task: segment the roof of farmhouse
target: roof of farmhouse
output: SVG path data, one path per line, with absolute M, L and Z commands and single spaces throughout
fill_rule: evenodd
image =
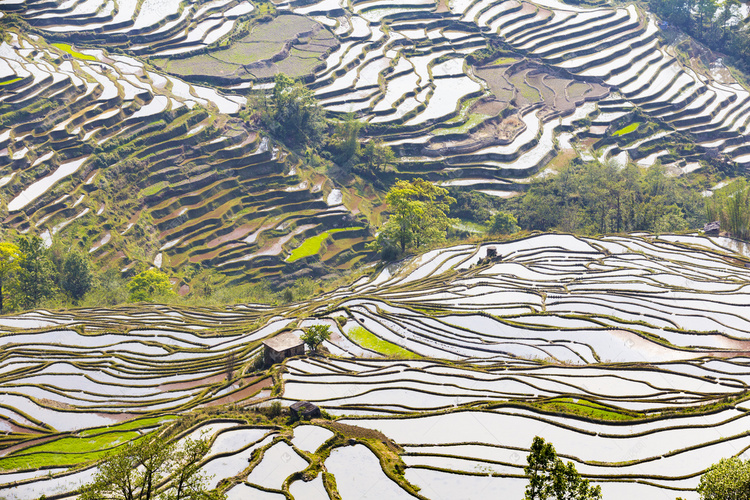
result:
M 276 351 L 283 351 L 303 344 L 303 341 L 296 335 L 290 332 L 286 332 L 269 339 L 263 341 L 264 345 Z

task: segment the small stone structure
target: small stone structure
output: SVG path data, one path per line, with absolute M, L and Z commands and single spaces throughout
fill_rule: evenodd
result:
M 282 361 L 286 358 L 299 355 L 304 355 L 305 351 L 304 342 L 296 335 L 290 332 L 286 332 L 264 341 L 263 340 L 264 350 L 264 360 L 266 367 Z
M 291 410 L 297 413 L 300 419 L 307 420 L 314 418 L 318 418 L 321 416 L 320 409 L 315 405 L 309 402 L 305 401 L 301 401 L 291 405 Z
M 719 221 L 713 221 L 715 222 L 711 222 L 704 225 L 704 233 L 707 235 L 719 235 L 721 226 Z

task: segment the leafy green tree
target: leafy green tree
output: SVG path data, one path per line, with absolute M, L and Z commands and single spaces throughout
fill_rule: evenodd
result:
M 128 284 L 128 288 L 130 293 L 129 300 L 132 302 L 154 301 L 156 299 L 169 297 L 175 295 L 169 278 L 165 273 L 153 268 L 142 272 L 132 278 Z
M 311 351 L 317 351 L 318 346 L 325 341 L 330 339 L 331 334 L 329 325 L 312 325 L 306 329 L 305 333 L 300 337 L 309 347 Z
M 346 165 L 352 162 L 356 162 L 360 153 L 360 147 L 358 139 L 358 135 L 363 125 L 363 123 L 355 119 L 353 115 L 349 114 L 341 121 L 335 123 L 333 133 L 329 141 L 329 145 L 334 154 L 334 160 L 341 165 Z
M 18 279 L 17 283 L 19 300 L 22 307 L 29 309 L 37 307 L 42 300 L 53 296 L 55 292 L 54 277 L 54 270 L 43 241 L 39 236 L 20 237 L 18 247 L 23 257 L 19 263 Z
M 520 229 L 517 223 L 517 219 L 512 214 L 505 212 L 500 212 L 493 215 L 487 222 L 489 226 L 489 232 L 492 234 L 512 234 L 516 232 Z
M 61 285 L 63 289 L 71 298 L 76 305 L 91 288 L 93 279 L 88 259 L 78 252 L 70 252 L 65 259 L 63 265 L 61 280 Z
M 4 302 L 5 291 L 11 279 L 20 268 L 19 264 L 23 257 L 17 245 L 8 242 L 0 243 L 0 314 L 4 311 L 5 300 Z
M 527 459 L 528 464 L 524 469 L 525 474 L 529 481 L 525 494 L 524 500 L 601 500 L 601 488 L 597 486 L 592 487 L 588 481 L 580 476 L 572 462 L 565 463 L 558 457 L 552 444 L 537 436 L 533 441 L 531 449 Z
M 750 238 L 750 188 L 745 180 L 738 180 L 729 185 L 717 192 L 707 200 L 706 204 L 707 214 L 710 221 L 714 221 L 718 220 L 721 224 L 722 230 L 728 231 L 733 236 L 744 239 Z
M 377 246 L 382 250 L 393 246 L 394 242 L 400 248 L 401 254 L 409 247 L 419 248 L 426 245 L 445 240 L 447 229 L 453 221 L 446 215 L 450 206 L 456 200 L 448 195 L 448 191 L 420 178 L 410 181 L 398 180 L 385 197 L 390 215 L 376 242 Z
M 702 477 L 697 491 L 700 495 L 702 500 L 747 500 L 750 496 L 750 460 L 742 460 L 736 457 L 727 459 L 723 459 L 716 464 L 712 465 Z
M 392 149 L 388 146 L 383 144 L 381 140 L 374 139 L 367 142 L 367 144 L 363 147 L 360 155 L 363 167 L 366 172 L 374 175 L 384 171 L 396 162 L 396 158 Z
M 323 111 L 318 104 L 313 93 L 300 82 L 294 80 L 282 73 L 275 76 L 275 83 L 273 91 L 273 103 L 272 120 L 267 124 L 278 136 L 283 137 L 293 144 L 315 144 L 320 141 L 326 128 L 326 124 Z
M 209 449 L 208 439 L 186 440 L 180 444 L 170 443 L 155 433 L 128 444 L 120 451 L 111 455 L 101 464 L 93 482 L 82 489 L 81 500 L 223 500 L 225 495 L 215 490 L 208 490 L 206 486 L 207 477 L 200 470 L 200 461 Z

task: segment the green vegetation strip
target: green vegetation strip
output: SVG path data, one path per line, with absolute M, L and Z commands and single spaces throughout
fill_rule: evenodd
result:
M 13 79 L 0 83 L 0 85 L 6 85 L 18 82 L 19 81 L 23 79 L 20 77 L 18 77 Z
M 614 420 L 618 421 L 629 420 L 635 420 L 644 417 L 634 412 L 621 412 L 600 404 L 583 399 L 569 398 L 556 398 L 549 401 L 538 403 L 538 407 L 545 410 L 571 414 L 601 420 Z
M 0 470 L 33 469 L 48 466 L 70 466 L 98 459 L 104 456 L 110 449 L 140 438 L 141 434 L 136 431 L 128 431 L 124 432 L 112 432 L 93 437 L 66 437 L 21 450 L 19 455 L 13 455 L 0 459 Z
M 306 239 L 300 246 L 293 250 L 289 257 L 287 258 L 287 262 L 293 262 L 302 258 L 317 254 L 323 243 L 328 237 L 330 235 L 338 232 L 357 229 L 359 229 L 355 227 L 332 229 L 310 238 Z
M 350 340 L 362 347 L 387 356 L 410 358 L 419 357 L 418 355 L 399 346 L 382 339 L 362 327 L 355 327 L 346 333 Z
M 54 43 L 51 45 L 65 52 L 78 59 L 85 60 L 96 61 L 96 58 L 93 56 L 81 53 L 74 50 L 71 45 L 62 43 Z
M 640 124 L 639 122 L 634 122 L 636 123 L 632 123 L 613 133 L 613 136 L 620 136 L 625 135 L 631 133 L 635 131 L 639 128 Z

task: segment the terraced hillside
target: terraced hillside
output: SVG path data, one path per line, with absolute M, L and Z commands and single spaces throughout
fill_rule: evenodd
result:
M 638 236 L 595 239 L 549 234 L 503 243 L 457 246 L 428 253 L 314 300 L 281 308 L 249 305 L 223 309 L 188 310 L 161 306 L 61 312 L 38 311 L 1 319 L 2 367 L 0 494 L 6 498 L 67 497 L 95 474 L 90 462 L 150 429 L 180 421 L 179 415 L 194 415 L 178 436 L 205 434 L 215 440 L 203 463 L 212 483 L 236 499 L 265 490 L 270 497 L 327 498 L 325 491 L 337 488 L 343 499 L 358 498 L 358 486 L 369 485 L 383 498 L 484 498 L 500 494 L 520 499 L 524 485 L 522 466 L 533 436 L 542 435 L 585 476 L 603 487 L 605 499 L 694 497 L 700 473 L 724 456 L 747 456 L 747 388 L 750 381 L 747 301 L 748 249 L 732 240 L 694 236 Z M 285 330 L 299 334 L 311 324 L 330 324 L 334 333 L 326 346 L 331 355 L 289 359 L 282 370 L 259 371 L 254 361 L 263 339 Z M 278 423 L 261 425 L 245 408 L 268 404 L 269 398 L 288 404 L 304 398 L 318 404 L 334 418 L 288 428 Z M 393 475 L 394 452 L 403 460 L 404 476 Z M 318 475 L 320 459 L 336 482 Z M 211 409 L 223 405 L 219 421 Z M 299 481 L 303 469 L 313 482 Z
M 343 195 L 323 176 L 303 169 L 298 159 L 235 116 L 247 100 L 149 70 L 139 61 L 129 56 L 109 55 L 100 50 L 78 50 L 61 43 L 49 44 L 40 38 L 13 33 L 1 46 L 3 127 L 0 157 L 6 226 L 39 234 L 49 241 L 62 236 L 79 240 L 95 259 L 124 271 L 139 263 L 174 269 L 190 265 L 216 268 L 236 279 L 278 274 L 291 250 L 309 238 L 334 230 L 328 258 L 335 259 L 347 248 L 355 261 L 358 245 L 367 237 L 366 222 L 358 220 L 342 203 Z
M 303 79 L 333 120 L 350 112 L 365 124 L 363 140 L 378 137 L 395 149 L 400 162 L 386 178 L 426 177 L 439 184 L 505 197 L 518 193 L 556 157 L 632 161 L 647 167 L 660 160 L 677 176 L 698 169 L 707 162 L 728 168 L 749 163 L 750 94 L 716 58 L 707 68 L 665 41 L 654 16 L 634 6 L 572 6 L 553 0 L 539 2 L 479 0 L 421 0 L 395 6 L 381 2 L 217 0 L 203 3 L 145 0 L 80 0 L 61 3 L 40 1 L 0 2 L 10 32 L 0 54 L 2 75 L 2 189 L 10 227 L 77 240 L 98 259 L 127 271 L 138 263 L 181 269 L 188 264 L 214 268 L 238 279 L 294 274 L 311 261 L 322 261 L 324 268 L 351 267 L 366 259 L 365 244 L 370 237 L 362 205 L 368 195 L 339 185 L 303 167 L 302 162 L 236 117 L 249 101 L 266 94 L 278 72 Z M 325 240 L 314 258 L 298 262 L 291 252 L 316 236 Z

